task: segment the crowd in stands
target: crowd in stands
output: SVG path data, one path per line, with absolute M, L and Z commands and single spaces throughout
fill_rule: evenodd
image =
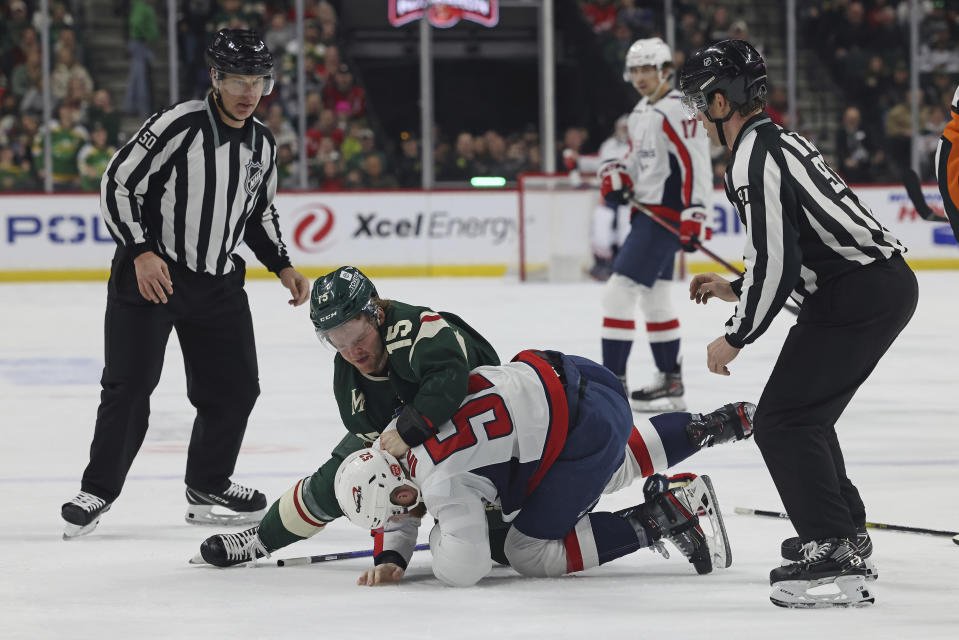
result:
M 94 81 L 85 63 L 85 54 L 78 31 L 79 22 L 68 3 L 54 0 L 50 4 L 50 89 L 54 105 L 53 117 L 47 125 L 43 124 L 42 52 L 39 26 L 43 21 L 36 2 L 28 3 L 23 0 L 6 0 L 0 7 L 0 191 L 22 191 L 39 189 L 44 179 L 44 134 L 50 129 L 53 186 L 58 191 L 76 190 L 89 185 L 92 177 L 102 171 L 113 152 L 119 127 L 119 114 L 115 113 L 108 92 L 95 90 Z
M 937 142 L 949 117 L 950 103 L 959 75 L 959 4 L 927 0 L 919 3 L 922 13 L 919 37 L 919 139 L 912 141 L 912 115 L 908 62 L 909 2 L 905 0 L 832 0 L 809 3 L 804 16 L 804 34 L 818 45 L 817 51 L 843 91 L 848 105 L 841 117 L 841 126 L 837 136 L 837 163 L 849 180 L 867 182 L 898 181 L 903 170 L 909 166 L 912 143 L 919 146 L 920 176 L 925 180 L 934 179 L 933 157 Z
M 276 137 L 280 189 L 301 187 L 300 144 L 305 154 L 306 188 L 324 190 L 414 188 L 421 186 L 421 147 L 418 135 L 405 131 L 396 142 L 386 139 L 339 39 L 338 15 L 328 0 L 305 0 L 305 94 L 298 96 L 297 62 L 301 46 L 296 38 L 294 1 L 192 0 L 179 2 L 180 95 L 183 99 L 204 97 L 211 87 L 203 51 L 215 32 L 223 27 L 255 29 L 264 37 L 276 60 L 277 88 L 260 103 L 257 113 Z M 39 0 L 0 0 L 0 191 L 41 189 L 44 181 L 44 135 L 49 128 L 54 190 L 98 190 L 98 179 L 113 152 L 133 131 L 122 131 L 123 115 L 144 117 L 154 110 L 151 71 L 155 44 L 160 38 L 157 0 L 114 1 L 127 24 L 126 40 L 132 72 L 120 110 L 92 73 L 82 39 L 84 2 L 50 0 L 50 89 L 54 104 L 52 120 L 43 124 Z M 814 45 L 844 97 L 835 141 L 836 165 L 850 182 L 896 181 L 908 160 L 912 143 L 919 145 L 924 180 L 932 177 L 931 155 L 948 116 L 949 102 L 959 77 L 959 12 L 951 3 L 924 0 L 920 53 L 920 138 L 912 141 L 907 40 L 908 0 L 807 0 L 800 2 L 801 38 Z M 542 170 L 539 135 L 533 123 L 523 131 L 434 131 L 435 178 L 441 183 L 462 182 L 479 175 L 496 175 L 513 181 L 520 173 Z M 612 70 L 621 71 L 627 48 L 637 39 L 662 34 L 662 3 L 649 0 L 579 0 L 583 14 Z M 718 0 L 676 1 L 676 69 L 690 52 L 729 37 L 750 39 L 762 52 L 764 44 L 751 38 L 748 23 Z M 563 154 L 593 152 L 603 140 L 589 140 L 585 128 L 570 127 L 557 142 L 557 167 L 563 168 Z M 789 123 L 785 88 L 772 79 L 768 112 L 778 124 L 802 130 L 801 123 Z M 719 148 L 714 158 L 715 182 L 720 184 L 727 154 Z M 298 127 L 301 102 L 307 127 L 301 136 Z

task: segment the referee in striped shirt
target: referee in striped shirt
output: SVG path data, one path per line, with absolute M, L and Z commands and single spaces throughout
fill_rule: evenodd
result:
M 746 228 L 745 275 L 732 283 L 715 274 L 695 275 L 690 286 L 690 297 L 703 304 L 712 297 L 739 302 L 722 335 L 707 347 L 707 361 L 710 372 L 729 376 L 728 364 L 748 345 L 760 337 L 790 297 L 802 307 L 795 325 L 791 329 L 760 399 L 755 417 L 755 438 L 801 542 L 841 540 L 865 542 L 865 508 L 856 488 L 848 478 L 834 427 L 849 401 L 914 314 L 918 298 L 917 279 L 902 257 L 905 247 L 879 223 L 809 141 L 774 124 L 765 113 L 766 65 L 758 52 L 745 41 L 726 40 L 694 53 L 685 65 L 680 82 L 688 111 L 702 121 L 714 143 L 727 146 L 732 152 L 724 187 Z
M 204 100 L 187 101 L 153 115 L 111 161 L 101 183 L 101 207 L 106 223 L 118 246 L 111 266 L 105 324 L 105 367 L 101 378 L 102 392 L 88 465 L 83 474 L 80 495 L 62 506 L 66 538 L 89 533 L 119 494 L 147 430 L 151 393 L 159 381 L 169 333 L 175 328 L 183 354 L 189 400 L 197 409 L 186 465 L 187 522 L 257 522 L 267 504 L 263 493 L 230 482 L 250 412 L 260 391 L 251 312 L 244 289 L 245 263 L 235 251 L 243 241 L 292 294 L 291 305 L 299 306 L 309 298 L 309 281 L 292 267 L 280 234 L 274 199 L 277 182 L 274 139 L 266 126 L 251 117 L 262 96 L 272 91 L 274 62 L 265 44 L 251 31 L 223 29 L 207 49 L 213 92 Z M 229 515 L 211 513 L 213 504 L 229 509 Z

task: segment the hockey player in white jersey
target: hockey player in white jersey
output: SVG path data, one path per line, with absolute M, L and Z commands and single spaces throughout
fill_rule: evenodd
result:
M 602 363 L 626 383 L 627 362 L 636 332 L 636 308 L 640 307 L 657 372 L 654 383 L 630 394 L 633 409 L 639 411 L 664 411 L 685 409 L 684 392 L 680 364 L 680 325 L 669 296 L 676 252 L 682 248 L 693 251 L 693 240 L 709 237 L 704 229 L 713 187 L 708 137 L 697 121 L 689 119 L 681 104 L 682 94 L 672 88 L 672 52 L 659 37 L 636 41 L 627 52 L 624 76 L 643 96 L 628 118 L 630 149 L 622 160 L 604 163 L 599 172 L 602 195 L 609 203 L 626 204 L 631 195 L 660 217 L 677 227 L 679 238 L 638 211 L 633 213 L 630 231 L 618 252 L 603 294 Z
M 666 551 L 661 539 L 669 539 L 701 574 L 731 565 L 731 554 L 715 494 L 708 477 L 685 474 L 668 478 L 657 473 L 709 445 L 745 438 L 751 433 L 752 404 L 732 403 L 708 415 L 673 413 L 655 416 L 645 428 L 636 431 L 621 383 L 608 370 L 587 359 L 551 351 L 524 350 L 508 365 L 474 368 L 469 379 L 469 394 L 451 420 L 438 428 L 436 435 L 396 459 L 375 444 L 346 458 L 336 473 L 336 497 L 345 515 L 357 525 L 376 531 L 374 567 L 359 577 L 360 585 L 386 584 L 401 579 L 414 548 L 420 523 L 427 510 L 437 521 L 429 536 L 435 576 L 450 586 L 471 586 L 492 569 L 485 514 L 487 505 L 501 506 L 504 520 L 511 523 L 503 549 L 511 567 L 525 576 L 553 577 L 594 567 L 642 548 Z M 639 476 L 649 476 L 643 488 L 645 503 L 615 513 L 591 511 L 603 493 L 617 491 Z
M 612 272 L 612 263 L 629 230 L 629 218 L 630 208 L 623 204 L 609 203 L 600 198 L 593 210 L 590 227 L 590 241 L 594 262 L 588 274 L 595 280 L 607 281 Z M 604 162 L 618 160 L 626 156 L 630 149 L 627 114 L 616 120 L 614 131 L 600 146 L 596 155 L 579 155 L 570 149 L 564 150 L 563 157 L 570 174 L 571 182 L 577 187 L 577 173 L 596 174 Z

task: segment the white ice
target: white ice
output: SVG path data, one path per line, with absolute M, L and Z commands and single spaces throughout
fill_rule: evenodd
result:
M 99 396 L 105 284 L 5 284 L 0 287 L 0 633 L 1 638 L 583 638 L 956 638 L 959 627 L 959 547 L 949 538 L 872 530 L 880 572 L 876 606 L 867 609 L 802 611 L 777 609 L 768 600 L 768 571 L 779 563 L 779 542 L 794 532 L 786 521 L 733 514 L 733 507 L 783 508 L 753 441 L 705 450 L 675 470 L 711 474 L 726 516 L 734 557 L 732 568 L 701 577 L 675 553 L 669 561 L 645 550 L 578 575 L 551 580 L 525 579 L 506 568 L 497 568 L 474 589 L 444 588 L 431 574 L 428 553 L 417 553 L 402 585 L 379 588 L 354 586 L 368 558 L 282 569 L 267 561 L 256 568 L 219 569 L 187 565 L 203 539 L 219 530 L 184 524 L 183 471 L 193 412 L 186 398 L 182 361 L 175 337 L 171 339 L 162 381 L 153 396 L 151 427 L 121 496 L 91 536 L 63 542 L 59 506 L 76 493 L 87 458 Z M 956 492 L 959 487 L 959 345 L 955 339 L 959 272 L 920 272 L 921 301 L 914 319 L 848 408 L 838 427 L 850 475 L 862 491 L 872 521 L 948 530 L 959 530 Z M 331 394 L 331 355 L 314 338 L 306 307 L 288 308 L 286 292 L 276 281 L 248 282 L 256 328 L 262 391 L 248 429 L 234 479 L 265 491 L 271 501 L 322 463 L 343 432 Z M 599 284 L 525 284 L 499 279 L 381 279 L 377 284 L 382 295 L 459 313 L 488 337 L 504 359 L 527 347 L 548 347 L 599 359 Z M 732 377 L 711 376 L 705 368 L 705 344 L 719 335 L 731 308 L 717 300 L 704 307 L 691 304 L 678 284 L 673 292 L 681 317 L 688 401 L 693 410 L 710 410 L 731 400 L 757 400 L 792 318 L 784 312 L 769 331 L 730 365 Z M 325 532 L 275 553 L 275 558 L 370 548 L 369 534 L 339 520 Z M 643 385 L 651 374 L 649 350 L 639 341 L 629 364 L 631 383 Z M 642 501 L 639 484 L 601 502 L 601 507 L 619 508 Z

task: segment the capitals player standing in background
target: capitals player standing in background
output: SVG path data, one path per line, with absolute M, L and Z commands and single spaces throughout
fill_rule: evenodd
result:
M 631 407 L 638 411 L 683 410 L 685 406 L 679 354 L 680 344 L 679 322 L 670 298 L 670 288 L 676 252 L 682 247 L 692 251 L 693 240 L 701 237 L 711 196 L 711 165 L 708 139 L 699 123 L 688 118 L 681 105 L 681 94 L 671 87 L 672 57 L 669 47 L 659 37 L 636 41 L 627 52 L 625 76 L 643 96 L 628 118 L 630 149 L 624 159 L 604 164 L 599 173 L 603 197 L 610 203 L 627 204 L 631 195 L 681 231 L 680 238 L 641 213 L 633 212 L 630 231 L 613 262 L 613 274 L 606 283 L 603 298 L 602 352 L 604 365 L 616 374 L 626 387 L 626 367 L 636 328 L 636 306 L 642 310 L 657 375 L 653 383 L 631 394 Z

